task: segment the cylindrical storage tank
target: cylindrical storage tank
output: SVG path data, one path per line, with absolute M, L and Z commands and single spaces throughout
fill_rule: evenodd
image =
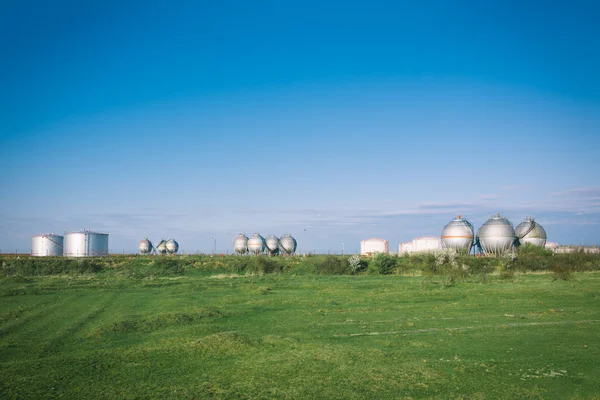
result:
M 33 236 L 32 239 L 31 256 L 62 256 L 63 252 L 64 236 L 58 235 L 51 233 L 46 234 L 42 234 Z
M 174 254 L 178 252 L 179 246 L 177 241 L 173 239 L 169 239 L 166 243 L 166 249 L 169 254 Z
M 278 238 L 274 235 L 270 235 L 265 238 L 266 249 L 270 255 L 275 255 L 279 253 L 280 247 L 280 243 Z
M 234 240 L 233 242 L 233 246 L 235 254 L 241 255 L 242 254 L 246 254 L 248 251 L 248 239 L 245 235 L 240 233 Z
M 369 238 L 371 239 L 362 240 L 360 244 L 361 244 L 361 250 L 360 248 L 361 255 L 372 255 L 378 253 L 385 253 L 385 254 L 389 253 L 389 241 L 384 239 L 378 238 Z
M 471 223 L 460 215 L 449 222 L 443 229 L 441 233 L 441 239 L 443 248 L 449 249 L 453 249 L 470 253 L 474 240 L 474 229 Z
M 255 233 L 248 241 L 248 251 L 253 254 L 260 254 L 264 252 L 265 246 L 265 240 L 259 233 Z
M 283 253 L 287 255 L 291 255 L 295 253 L 297 245 L 297 241 L 291 235 L 286 233 L 280 239 L 280 246 Z
M 89 231 L 83 231 L 81 232 L 74 232 L 66 233 L 64 237 L 64 244 L 63 255 L 69 257 L 81 257 L 104 256 L 108 256 L 108 234 L 100 233 Z
M 167 254 L 167 241 L 162 239 L 156 247 L 156 249 L 157 253 L 162 255 Z
M 151 253 L 153 249 L 153 245 L 149 239 L 146 238 L 142 240 L 139 243 L 138 247 L 139 253 L 145 255 Z
M 477 240 L 482 251 L 487 254 L 499 254 L 512 248 L 516 242 L 515 232 L 512 224 L 509 220 L 497 213 L 480 227 L 477 233 Z
M 530 244 L 541 247 L 545 246 L 547 239 L 547 235 L 545 229 L 535 221 L 533 217 L 527 216 L 524 221 L 519 224 L 515 229 L 515 233 L 521 245 L 526 244 Z

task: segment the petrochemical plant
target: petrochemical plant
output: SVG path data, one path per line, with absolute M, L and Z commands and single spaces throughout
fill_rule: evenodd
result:
M 453 219 L 442 229 L 440 237 L 432 236 L 424 236 L 399 245 L 398 254 L 433 251 L 444 249 L 453 249 L 470 253 L 475 248 L 475 253 L 497 255 L 523 244 L 529 244 L 545 248 L 547 239 L 546 232 L 542 226 L 529 216 L 515 228 L 508 219 L 497 213 L 486 221 L 478 230 L 476 235 L 473 225 L 460 215 Z M 361 254 L 387 253 L 387 247 L 381 244 L 382 239 L 375 238 L 366 240 L 361 242 Z
M 559 247 L 554 243 L 548 243 L 545 229 L 531 217 L 527 217 L 515 228 L 507 218 L 498 213 L 486 221 L 475 233 L 475 228 L 468 220 L 459 215 L 444 226 L 440 236 L 423 236 L 398 245 L 398 254 L 453 249 L 469 253 L 496 255 L 512 249 L 523 244 L 529 244 L 541 247 Z M 108 255 L 108 234 L 85 230 L 76 232 L 66 232 L 64 236 L 51 233 L 32 236 L 31 256 L 54 256 L 77 257 L 104 256 Z M 258 233 L 254 233 L 250 238 L 240 233 L 233 241 L 233 253 L 237 255 L 294 255 L 297 247 L 297 240 L 287 233 L 280 237 L 271 234 L 265 238 Z M 179 252 L 179 244 L 175 239 L 161 240 L 155 247 L 147 237 L 139 242 L 138 253 L 142 255 L 156 254 L 161 255 L 173 255 Z M 379 253 L 389 253 L 389 241 L 381 238 L 371 238 L 360 242 L 360 254 L 371 255 Z
M 271 255 L 271 256 L 280 254 L 285 255 L 292 255 L 295 253 L 297 246 L 297 240 L 287 233 L 280 238 L 278 238 L 274 235 L 270 235 L 265 239 L 258 233 L 254 233 L 252 237 L 249 238 L 243 234 L 240 234 L 234 239 L 233 244 L 234 253 L 238 255 L 253 254 L 253 255 L 266 254 Z

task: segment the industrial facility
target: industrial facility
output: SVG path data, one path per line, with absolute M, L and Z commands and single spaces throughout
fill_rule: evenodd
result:
M 424 236 L 412 240 L 408 242 L 402 243 L 399 246 L 399 254 L 403 254 L 419 252 L 423 252 L 436 251 L 442 249 L 442 242 L 439 237 L 431 236 Z
M 108 249 L 108 234 L 94 232 L 87 230 L 77 232 L 73 232 L 65 233 L 64 238 L 63 256 L 70 257 L 81 257 L 106 256 L 109 254 Z
M 49 233 L 45 234 L 39 234 L 32 237 L 31 252 L 31 256 L 62 256 L 63 254 L 64 236 L 53 234 L 55 233 Z
M 158 245 L 154 249 L 152 242 L 147 238 L 141 240 L 138 246 L 138 250 L 139 254 L 146 255 L 154 253 L 161 255 L 168 254 L 175 254 L 178 252 L 179 246 L 178 242 L 173 239 L 165 240 L 161 240 Z
M 280 238 L 274 235 L 270 235 L 265 239 L 258 233 L 254 233 L 252 237 L 249 238 L 241 233 L 233 240 L 233 246 L 234 254 L 239 255 L 244 255 L 248 253 L 255 255 L 266 254 L 272 256 L 280 254 L 285 255 L 292 255 L 296 252 L 297 242 L 290 234 L 285 234 Z
M 382 253 L 386 254 L 389 253 L 389 241 L 384 239 L 378 238 L 371 238 L 361 241 L 360 252 L 361 255 L 373 255 L 378 253 Z

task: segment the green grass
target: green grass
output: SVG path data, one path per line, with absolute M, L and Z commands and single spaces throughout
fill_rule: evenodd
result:
M 339 399 L 404 398 L 524 399 L 528 398 L 591 399 L 600 397 L 600 273 L 573 273 L 570 281 L 554 280 L 551 274 L 521 274 L 514 280 L 491 279 L 488 283 L 457 282 L 448 288 L 433 279 L 405 276 L 371 276 L 275 275 L 227 278 L 188 273 L 182 276 L 136 277 L 99 273 L 91 275 L 31 277 L 9 276 L 0 279 L 0 399 L 25 398 L 184 398 L 335 398 Z

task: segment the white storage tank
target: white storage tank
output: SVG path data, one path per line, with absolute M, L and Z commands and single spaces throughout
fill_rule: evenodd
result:
M 138 249 L 140 254 L 145 255 L 150 254 L 153 250 L 153 246 L 151 242 L 147 237 L 139 242 Z
M 280 249 L 280 242 L 278 238 L 274 235 L 270 235 L 266 237 L 265 242 L 266 249 L 269 254 L 269 255 L 273 256 L 278 254 Z
M 248 247 L 248 251 L 253 254 L 261 254 L 264 252 L 265 246 L 265 241 L 264 239 L 259 233 L 255 233 L 248 241 L 247 245 Z
M 162 239 L 156 247 L 156 250 L 158 254 L 162 255 L 167 254 L 167 241 Z
M 46 234 L 41 234 L 33 236 L 32 239 L 31 256 L 62 256 L 63 252 L 64 236 L 58 235 L 51 233 Z
M 166 243 L 166 249 L 169 254 L 174 254 L 178 252 L 179 246 L 178 242 L 177 241 L 173 239 L 169 239 Z
M 483 253 L 488 254 L 500 254 L 505 251 L 510 251 L 516 243 L 518 243 L 512 223 L 506 218 L 499 213 L 498 213 L 486 221 L 479 229 L 477 233 L 477 240 Z
M 526 244 L 530 244 L 535 246 L 544 247 L 546 243 L 547 239 L 547 235 L 545 229 L 530 216 L 529 216 L 515 228 L 515 234 L 519 240 L 520 245 Z
M 80 232 L 70 232 L 65 234 L 64 239 L 64 246 L 63 255 L 69 257 L 83 257 L 104 256 L 108 256 L 108 234 L 89 231 L 85 230 Z
M 399 253 L 411 253 L 428 252 L 437 251 L 442 249 L 442 242 L 439 237 L 431 236 L 424 236 L 422 237 L 416 238 L 409 242 L 401 243 L 399 246 Z
M 474 229 L 471 223 L 460 215 L 459 215 L 448 223 L 443 229 L 441 235 L 442 246 L 447 249 L 453 249 L 470 253 L 474 240 Z
M 239 255 L 246 254 L 248 250 L 248 237 L 241 233 L 234 239 L 233 244 L 234 252 Z
M 279 239 L 280 243 L 281 252 L 285 255 L 292 255 L 295 253 L 297 246 L 297 242 L 295 238 L 290 235 L 291 234 L 286 233 Z
M 369 238 L 371 239 L 361 240 L 361 249 L 360 251 L 361 255 L 370 255 L 380 253 L 385 253 L 385 254 L 389 253 L 389 241 L 381 238 Z

